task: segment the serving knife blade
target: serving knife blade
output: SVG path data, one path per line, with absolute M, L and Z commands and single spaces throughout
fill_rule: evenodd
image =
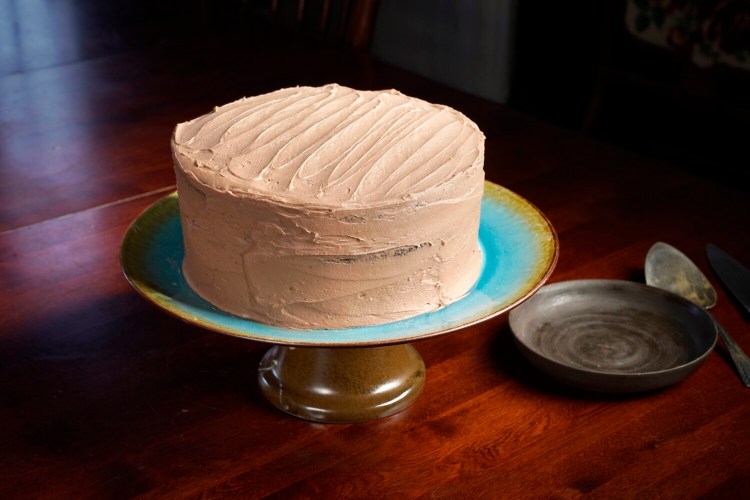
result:
M 728 254 L 713 244 L 708 244 L 706 250 L 709 261 L 712 267 L 720 279 L 738 301 L 747 311 L 750 315 L 750 271 L 743 265 Z

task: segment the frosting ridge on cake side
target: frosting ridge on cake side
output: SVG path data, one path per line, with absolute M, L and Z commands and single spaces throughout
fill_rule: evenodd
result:
M 435 309 L 460 298 L 472 287 L 481 270 L 481 255 L 478 245 L 479 210 L 483 188 L 483 135 L 472 121 L 453 109 L 408 97 L 396 91 L 358 91 L 335 85 L 320 87 L 295 87 L 241 100 L 215 108 L 213 112 L 177 126 L 172 141 L 186 253 L 183 267 L 186 278 L 195 291 L 225 311 L 267 323 L 294 328 L 332 328 L 385 323 Z

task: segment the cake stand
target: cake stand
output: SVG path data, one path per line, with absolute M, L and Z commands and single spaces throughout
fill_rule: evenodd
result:
M 175 192 L 156 202 L 136 218 L 124 236 L 120 257 L 124 274 L 133 287 L 150 302 L 187 322 L 217 332 L 273 345 L 261 360 L 258 370 L 259 385 L 266 399 L 277 408 L 301 418 L 321 422 L 357 422 L 389 416 L 409 406 L 423 389 L 426 374 L 424 362 L 410 342 L 449 333 L 504 313 L 531 296 L 546 282 L 556 263 L 559 250 L 557 235 L 546 217 L 529 202 L 507 189 L 485 181 L 479 235 L 484 260 L 482 273 L 476 285 L 464 298 L 439 310 L 385 325 L 323 330 L 295 330 L 266 325 L 235 316 L 218 309 L 197 295 L 186 283 L 181 268 L 184 251 L 177 196 Z

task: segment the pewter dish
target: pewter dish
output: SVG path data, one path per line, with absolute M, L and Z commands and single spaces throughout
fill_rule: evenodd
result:
M 627 393 L 659 389 L 681 381 L 696 370 L 708 356 L 716 343 L 717 335 L 714 323 L 704 310 L 676 294 L 637 283 L 618 280 L 574 280 L 544 286 L 530 299 L 510 312 L 509 319 L 516 344 L 521 352 L 534 366 L 566 384 L 586 390 L 611 393 Z

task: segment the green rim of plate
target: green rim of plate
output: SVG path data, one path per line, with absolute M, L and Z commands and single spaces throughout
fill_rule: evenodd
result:
M 274 344 L 320 347 L 382 345 L 409 342 L 448 333 L 491 318 L 508 311 L 530 297 L 547 281 L 557 262 L 559 251 L 558 236 L 544 214 L 522 197 L 501 186 L 485 181 L 480 223 L 479 237 L 484 256 L 483 270 L 474 288 L 462 299 L 438 310 L 395 322 L 380 325 L 335 329 L 297 330 L 267 325 L 232 315 L 217 308 L 199 296 L 189 286 L 182 275 L 183 244 L 177 193 L 173 193 L 157 201 L 137 217 L 126 232 L 120 251 L 121 266 L 128 281 L 145 298 L 162 309 L 189 323 L 221 333 Z

